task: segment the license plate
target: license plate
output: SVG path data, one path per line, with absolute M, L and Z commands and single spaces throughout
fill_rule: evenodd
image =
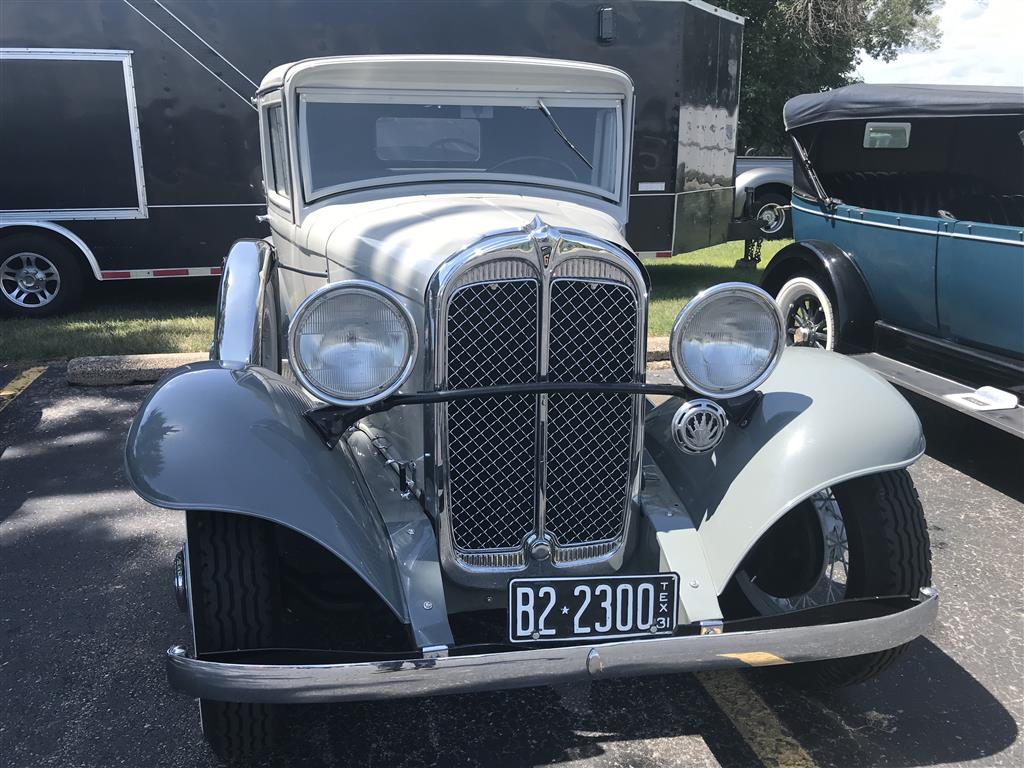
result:
M 509 637 L 512 642 L 547 642 L 585 639 L 589 640 L 671 634 L 676 624 L 678 576 L 672 572 L 646 576 L 633 576 L 533 579 L 515 579 L 509 583 Z

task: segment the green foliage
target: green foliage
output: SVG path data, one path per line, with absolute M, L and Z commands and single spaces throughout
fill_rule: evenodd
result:
M 787 99 L 800 93 L 821 91 L 851 83 L 861 53 L 891 61 L 902 49 L 933 49 L 939 41 L 938 19 L 934 13 L 944 0 L 716 0 L 719 6 L 747 18 L 744 35 L 741 103 L 738 152 L 754 147 L 760 155 L 787 150 L 782 121 L 782 108 Z

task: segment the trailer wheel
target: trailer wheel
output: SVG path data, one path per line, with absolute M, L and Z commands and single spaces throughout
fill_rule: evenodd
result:
M 84 281 L 84 270 L 80 255 L 59 238 L 37 232 L 24 231 L 0 237 L 0 315 L 12 317 L 45 317 L 64 313 L 74 308 L 80 300 Z
M 242 649 L 274 647 L 277 636 L 278 598 L 272 524 L 255 518 L 229 513 L 191 511 L 187 513 L 192 619 L 197 654 Z M 204 736 L 216 756 L 228 764 L 244 763 L 269 751 L 274 739 L 274 711 L 272 705 L 229 702 L 200 699 L 200 712 Z
M 733 582 L 731 598 L 746 600 L 746 613 L 774 615 L 851 598 L 893 595 L 918 595 L 921 588 L 931 584 L 931 556 L 928 532 L 921 504 L 909 473 L 905 469 L 867 476 L 821 491 L 790 512 L 766 534 L 742 564 Z M 833 659 L 781 668 L 780 672 L 810 687 L 833 689 L 869 680 L 891 666 L 907 648 L 907 644 L 889 650 L 846 658 Z

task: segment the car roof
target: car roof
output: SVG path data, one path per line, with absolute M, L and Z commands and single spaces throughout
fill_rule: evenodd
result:
M 943 85 L 880 85 L 859 83 L 823 92 L 799 95 L 788 100 L 783 108 L 786 131 L 818 123 L 846 120 L 1013 115 L 1024 115 L 1024 88 L 1001 86 Z
M 271 70 L 262 80 L 258 92 L 263 93 L 293 84 L 309 87 L 404 88 L 450 90 L 544 90 L 562 93 L 615 93 L 632 100 L 633 83 L 627 74 L 612 67 L 586 62 L 530 57 L 471 55 L 376 55 L 314 58 L 281 65 Z

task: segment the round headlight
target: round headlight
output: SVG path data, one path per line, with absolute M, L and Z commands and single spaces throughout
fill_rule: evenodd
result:
M 689 302 L 680 313 L 673 328 L 670 343 L 671 357 L 676 374 L 691 389 L 707 397 L 723 399 L 745 394 L 763 383 L 775 368 L 785 347 L 781 312 L 772 297 L 760 288 L 744 283 L 724 283 L 705 290 Z
M 296 311 L 290 326 L 290 363 L 298 379 L 320 399 L 342 406 L 365 405 L 387 397 L 400 387 L 408 377 L 414 364 L 416 349 L 415 325 L 411 315 L 394 293 L 375 283 L 361 280 L 349 280 L 324 287 L 307 297 Z

